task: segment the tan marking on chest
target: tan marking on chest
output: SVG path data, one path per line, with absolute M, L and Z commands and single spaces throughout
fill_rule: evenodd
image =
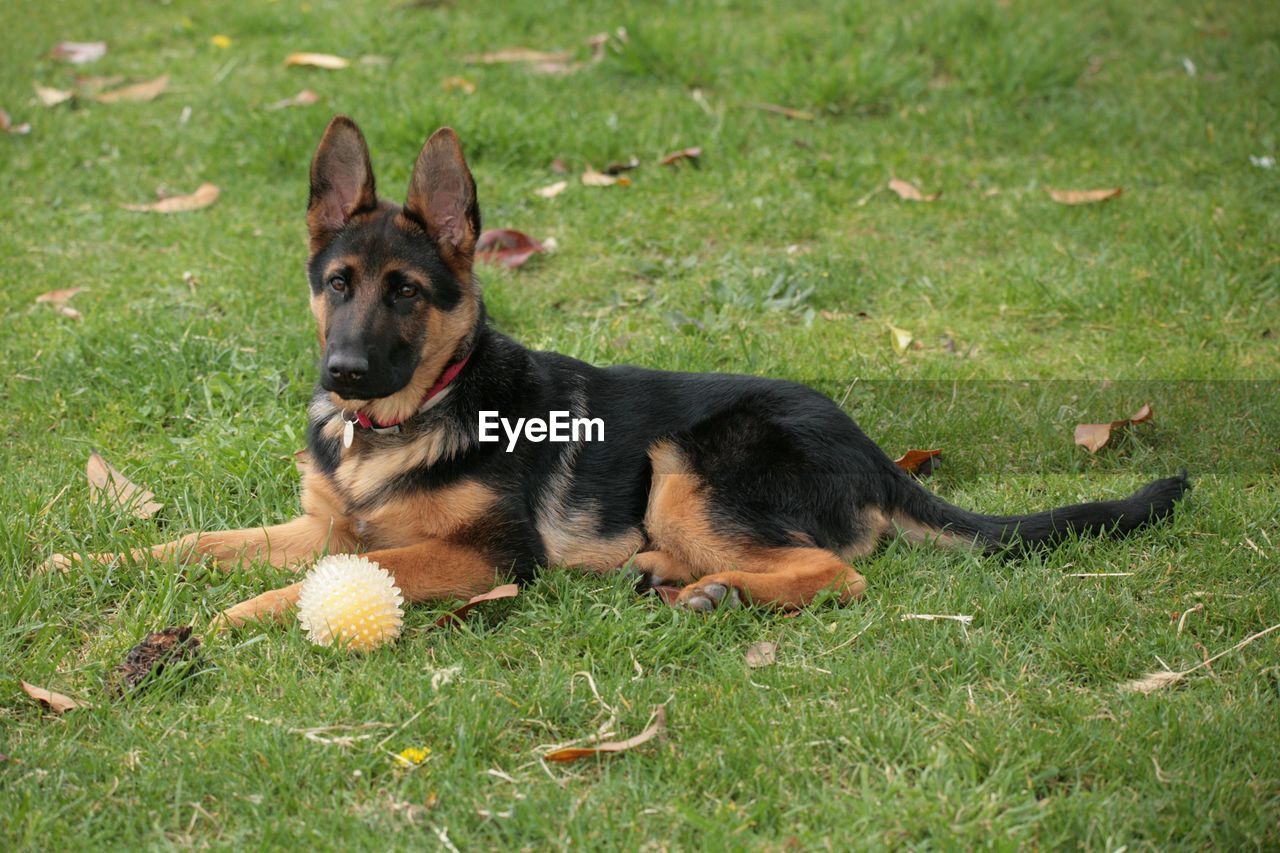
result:
M 445 539 L 483 520 L 500 495 L 488 487 L 471 481 L 433 490 L 399 495 L 372 510 L 353 514 L 352 520 L 357 536 L 369 548 L 392 548 L 405 546 L 431 539 Z
M 385 439 L 357 434 L 357 440 L 367 446 L 345 450 L 341 461 L 333 476 L 340 489 L 356 503 L 365 503 L 375 498 L 396 477 L 415 468 L 432 465 L 442 459 L 453 455 L 460 450 L 460 439 L 453 433 L 442 427 L 403 440 Z

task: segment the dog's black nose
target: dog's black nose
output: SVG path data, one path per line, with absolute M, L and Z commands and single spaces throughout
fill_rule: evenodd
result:
M 339 351 L 331 354 L 326 360 L 326 368 L 330 376 L 335 380 L 346 383 L 356 382 L 362 379 L 368 371 L 369 366 L 367 357 L 359 353 L 346 351 Z

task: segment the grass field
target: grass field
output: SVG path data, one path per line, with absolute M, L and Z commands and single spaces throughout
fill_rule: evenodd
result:
M 787 849 L 881 847 L 1280 847 L 1280 641 L 1271 635 L 1153 696 L 1120 693 L 1116 685 L 1166 665 L 1181 670 L 1280 620 L 1280 169 L 1280 5 L 1264 2 L 1019 2 L 631 4 L 579 3 L 102 3 L 11 1 L 1 11 L 0 104 L 29 135 L 2 134 L 0 420 L 0 845 L 7 849 L 218 847 Z M 264 565 L 231 574 L 152 563 L 45 575 L 35 567 L 53 551 L 120 551 L 188 531 L 283 521 L 297 509 L 293 452 L 301 447 L 316 355 L 303 272 L 307 164 L 325 122 L 338 111 L 357 118 L 369 139 L 382 191 L 399 200 L 425 135 L 443 123 L 457 128 L 476 176 L 487 227 L 515 227 L 558 245 L 520 269 L 482 271 L 495 324 L 529 344 L 604 363 L 747 372 L 802 379 L 834 396 L 888 452 L 941 446 L 945 465 L 928 483 L 955 504 L 1015 512 L 1118 493 L 1186 465 L 1197 484 L 1172 523 L 1122 542 L 1074 541 L 1047 555 L 1011 562 L 893 545 L 861 567 L 870 589 L 860 605 L 821 603 L 793 618 L 753 609 L 698 617 L 634 595 L 626 581 L 549 569 L 514 601 L 488 604 L 455 629 L 429 630 L 445 606 L 410 609 L 402 641 L 364 657 L 312 647 L 296 624 L 207 636 L 214 612 L 286 580 Z M 204 666 L 116 702 L 103 679 L 147 629 L 191 623 L 206 640 Z M 92 499 L 82 471 L 92 448 L 155 493 L 165 509 L 146 522 Z M 154 102 L 38 104 L 31 84 L 70 90 L 77 74 L 171 81 Z M 664 704 L 667 735 L 621 756 L 560 766 L 539 760 L 548 744 L 637 733 Z M 576 74 L 542 74 L 524 64 L 471 64 L 464 56 L 516 46 L 574 52 Z M 1157 415 L 1092 456 L 1072 444 L 1073 425 L 1125 417 L 1146 402 Z M 222 189 L 215 206 L 171 217 L 122 209 L 209 181 Z M 57 41 L 105 39 L 107 55 L 80 67 L 46 56 Z M 56 716 L 24 696 L 21 679 L 93 704 Z M 583 187 L 579 173 L 636 156 L 630 186 Z M 284 67 L 291 51 L 323 51 L 353 60 L 343 71 Z M 1125 190 L 1106 203 L 1060 206 L 1045 188 Z M 778 644 L 775 665 L 748 669 L 744 653 L 759 640 Z M 941 198 L 907 203 L 884 187 L 895 176 Z M 35 297 L 74 286 L 77 321 Z M 658 167 L 660 156 L 693 145 L 704 149 L 698 166 Z M 266 108 L 306 88 L 320 96 L 313 106 Z M 972 622 L 903 620 L 919 613 L 973 616 Z M 569 188 L 549 201 L 533 191 L 564 178 Z M 411 768 L 394 758 L 409 747 L 430 752 Z M 890 325 L 914 336 L 901 354 L 891 344 Z M 614 33 L 599 63 L 586 39 Z M 757 104 L 804 111 L 792 119 Z

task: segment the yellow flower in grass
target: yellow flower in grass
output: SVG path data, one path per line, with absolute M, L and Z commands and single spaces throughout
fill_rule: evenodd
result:
M 219 34 L 213 36 L 210 40 L 211 44 L 219 48 L 225 49 L 231 46 L 232 40 L 226 35 Z
M 421 747 L 410 747 L 403 750 L 396 756 L 406 765 L 411 766 L 421 764 L 428 758 L 431 753 L 431 749 L 427 746 Z

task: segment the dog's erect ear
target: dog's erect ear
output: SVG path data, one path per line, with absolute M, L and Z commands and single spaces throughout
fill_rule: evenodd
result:
M 356 214 L 375 209 L 377 205 L 374 177 L 367 146 L 360 130 L 349 117 L 338 115 L 331 120 L 318 146 L 311 166 L 310 193 L 307 218 L 313 252 L 320 248 Z
M 427 232 L 436 242 L 448 262 L 460 261 L 469 262 L 480 230 L 480 221 L 474 180 L 466 164 L 458 137 L 451 128 L 440 128 L 427 140 L 417 159 L 410 183 L 405 209 Z

